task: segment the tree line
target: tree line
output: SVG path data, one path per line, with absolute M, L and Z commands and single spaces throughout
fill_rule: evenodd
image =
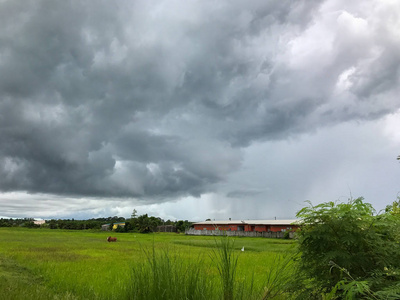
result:
M 111 217 L 95 218 L 85 220 L 65 219 L 56 219 L 46 220 L 44 224 L 40 225 L 35 224 L 33 218 L 0 218 L 0 227 L 15 227 L 38 228 L 63 229 L 70 230 L 85 230 L 89 229 L 94 230 L 100 230 L 104 224 L 109 224 L 111 229 L 115 223 L 125 223 L 125 226 L 118 226 L 115 231 L 120 232 L 133 232 L 148 233 L 157 231 L 157 227 L 163 225 L 170 225 L 175 226 L 177 232 L 184 232 L 186 228 L 190 227 L 192 223 L 187 220 L 177 220 L 179 221 L 166 220 L 166 221 L 159 217 L 149 216 L 145 214 L 138 216 L 136 210 L 133 211 L 131 218 L 127 218 L 115 216 Z

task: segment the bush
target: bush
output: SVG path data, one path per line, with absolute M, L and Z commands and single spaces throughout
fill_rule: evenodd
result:
M 396 289 L 395 285 L 399 280 L 400 257 L 399 232 L 400 218 L 396 215 L 389 212 L 381 215 L 375 215 L 375 211 L 370 204 L 363 202 L 363 198 L 358 198 L 347 202 L 338 204 L 332 202 L 324 203 L 315 206 L 309 205 L 298 212 L 297 217 L 302 218 L 303 224 L 301 230 L 297 232 L 299 246 L 298 250 L 301 257 L 299 261 L 299 270 L 307 278 L 303 282 L 303 289 L 306 295 L 330 292 L 336 295 L 375 295 L 387 295 Z M 397 299 L 400 295 L 395 291 Z

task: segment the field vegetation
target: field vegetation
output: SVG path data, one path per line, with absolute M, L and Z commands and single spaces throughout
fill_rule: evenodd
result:
M 168 299 L 178 299 L 159 292 L 167 287 L 186 291 L 194 297 L 187 299 L 223 299 L 224 283 L 221 279 L 219 268 L 226 266 L 233 276 L 230 284 L 236 285 L 236 300 L 241 293 L 241 299 L 245 299 L 249 295 L 255 299 L 261 299 L 264 292 L 264 279 L 269 266 L 279 257 L 293 252 L 293 241 L 285 240 L 254 238 L 241 238 L 237 239 L 189 236 L 173 233 L 154 233 L 150 234 L 130 233 L 111 233 L 119 239 L 116 243 L 109 243 L 105 240 L 110 233 L 98 231 L 78 231 L 18 228 L 0 228 L 0 286 L 1 292 L 0 299 Z M 221 255 L 236 262 L 235 266 L 225 263 L 221 264 Z M 158 284 L 151 289 L 149 284 Z M 247 287 L 252 287 L 250 292 Z

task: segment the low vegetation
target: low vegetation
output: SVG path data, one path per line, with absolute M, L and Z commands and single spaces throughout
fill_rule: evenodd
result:
M 138 234 L 113 233 L 118 239 L 118 243 L 107 243 L 106 239 L 109 233 L 98 231 L 80 231 L 16 228 L 0 228 L 0 256 L 10 262 L 0 270 L 0 281 L 9 283 L 11 288 L 1 295 L 7 299 L 26 299 L 23 295 L 31 293 L 27 286 L 24 287 L 24 278 L 36 278 L 31 288 L 39 288 L 38 297 L 33 296 L 29 299 L 44 299 L 39 295 L 46 295 L 45 299 L 187 299 L 218 299 L 222 299 L 223 291 L 215 255 L 221 247 L 221 241 L 212 237 L 196 237 L 173 233 Z M 225 237 L 231 247 L 227 248 L 226 255 L 238 255 L 235 277 L 238 288 L 235 297 L 242 293 L 242 298 L 234 299 L 260 299 L 264 292 L 264 280 L 267 267 L 280 255 L 293 250 L 293 242 L 272 239 L 250 238 L 241 238 L 235 240 Z M 18 276 L 9 276 L 12 265 L 21 267 Z M 247 297 L 250 286 L 253 292 Z M 244 246 L 246 251 L 240 251 Z M 160 298 L 163 294 L 166 298 Z

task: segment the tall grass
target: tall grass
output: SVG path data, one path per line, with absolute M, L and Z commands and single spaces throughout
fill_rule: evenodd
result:
M 166 249 L 156 250 L 154 246 L 149 250 L 143 252 L 148 259 L 144 262 L 133 266 L 129 283 L 126 290 L 127 299 L 154 300 L 218 300 L 285 299 L 284 291 L 292 273 L 290 269 L 291 258 L 282 255 L 270 266 L 265 274 L 262 288 L 254 286 L 254 276 L 239 279 L 237 275 L 240 251 L 235 250 L 234 241 L 228 237 L 223 237 L 215 240 L 215 244 L 210 255 L 211 261 L 205 263 L 203 256 L 192 257 L 189 261 L 183 259 L 180 253 Z
M 133 267 L 131 277 L 127 287 L 127 299 L 148 300 L 199 300 L 218 299 L 215 294 L 214 289 L 215 284 L 208 275 L 206 266 L 202 258 L 198 257 L 189 261 L 184 260 L 179 253 L 172 253 L 167 249 L 157 252 L 153 246 L 152 251 L 144 251 L 147 258 L 147 262 L 138 264 Z
M 294 266 L 293 268 L 294 255 L 288 254 L 279 254 L 275 259 L 267 268 L 266 273 L 265 287 L 264 294 L 262 300 L 281 298 L 285 299 L 289 298 L 288 292 L 291 288 L 292 283 L 296 272 Z
M 234 240 L 229 239 L 227 236 L 222 236 L 220 239 L 215 241 L 215 248 L 212 253 L 212 257 L 215 261 L 220 277 L 221 285 L 222 285 L 223 297 L 224 300 L 233 300 L 237 288 L 236 283 L 236 275 L 238 260 L 239 255 L 233 251 L 234 247 Z

